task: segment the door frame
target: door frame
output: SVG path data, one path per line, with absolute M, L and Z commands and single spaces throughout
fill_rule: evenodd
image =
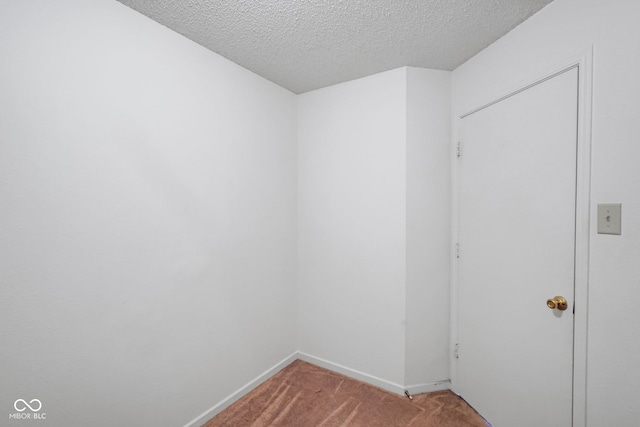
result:
M 450 360 L 452 388 L 456 392 L 457 376 L 458 308 L 458 223 L 459 219 L 458 186 L 458 139 L 462 119 L 467 116 L 539 84 L 573 68 L 578 68 L 578 113 L 577 138 L 575 268 L 574 302 L 575 306 L 574 323 L 573 358 L 572 427 L 586 427 L 587 390 L 588 295 L 590 218 L 591 153 L 592 123 L 593 45 L 586 50 L 554 66 L 532 75 L 520 83 L 500 90 L 494 95 L 473 104 L 471 108 L 465 108 L 458 112 L 453 112 L 451 163 L 452 196 L 451 201 L 452 223 L 451 228 L 452 247 L 450 252 L 451 260 L 451 325 Z

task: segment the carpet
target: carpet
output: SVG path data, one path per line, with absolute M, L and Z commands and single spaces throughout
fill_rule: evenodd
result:
M 488 427 L 487 422 L 462 399 L 450 391 L 442 391 L 415 395 L 412 400 L 300 360 L 296 360 L 203 425 L 203 427 L 261 427 L 265 426 L 316 427 L 405 427 Z

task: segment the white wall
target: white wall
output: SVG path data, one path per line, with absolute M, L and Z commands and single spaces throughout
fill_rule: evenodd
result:
M 592 130 L 591 235 L 590 245 L 587 392 L 587 422 L 588 426 L 637 425 L 640 415 L 640 343 L 636 326 L 640 321 L 640 289 L 638 285 L 640 276 L 640 199 L 637 192 L 640 187 L 640 145 L 637 140 L 640 133 L 640 113 L 638 75 L 640 67 L 640 27 L 637 22 L 640 15 L 640 2 L 629 0 L 602 1 L 594 0 L 555 0 L 549 6 L 453 72 L 453 110 L 459 113 L 497 93 L 561 62 L 594 45 L 594 74 Z M 607 203 L 623 203 L 623 236 L 596 235 L 596 204 Z
M 298 299 L 299 349 L 303 352 L 342 367 L 392 391 L 449 379 L 447 352 L 449 303 L 448 273 L 449 221 L 449 154 L 450 72 L 402 68 L 383 73 L 300 95 L 298 101 L 299 178 Z M 439 206 L 440 210 L 431 210 L 432 204 Z
M 48 426 L 95 425 L 182 425 L 295 351 L 295 274 L 296 192 L 295 96 L 114 1 L 113 0 L 2 1 L 0 16 L 0 221 L 0 406 L 4 425 L 13 425 L 7 417 L 16 399 L 41 399 Z
M 450 378 L 449 368 L 450 268 L 450 175 L 450 132 L 449 119 L 451 112 L 451 72 L 439 71 L 407 67 L 407 130 L 406 227 L 406 325 L 405 386 L 422 386 Z
M 391 71 L 303 94 L 298 99 L 299 204 L 298 221 L 298 344 L 301 351 L 397 384 L 402 384 L 404 379 L 405 290 L 406 164 L 405 126 L 406 118 L 406 69 L 397 69 Z

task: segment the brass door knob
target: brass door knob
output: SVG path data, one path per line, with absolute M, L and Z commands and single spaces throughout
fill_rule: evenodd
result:
M 551 309 L 557 309 L 561 311 L 562 311 L 566 310 L 568 305 L 567 301 L 564 297 L 560 296 L 556 296 L 552 299 L 548 299 L 547 302 L 547 306 Z

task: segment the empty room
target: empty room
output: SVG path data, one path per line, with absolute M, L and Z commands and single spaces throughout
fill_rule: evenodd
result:
M 640 82 L 640 0 L 563 0 L 0 0 L 0 426 L 203 426 L 622 427 L 640 427 Z

